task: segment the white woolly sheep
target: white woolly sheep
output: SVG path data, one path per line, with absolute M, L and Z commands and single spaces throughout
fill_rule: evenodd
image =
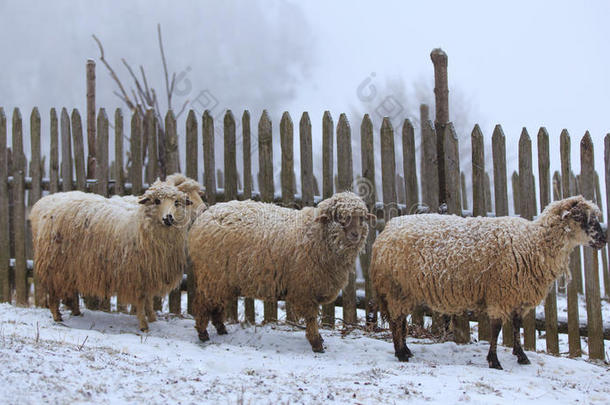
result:
M 311 207 L 295 210 L 264 203 L 249 201 L 235 201 L 214 205 L 198 217 L 189 232 L 189 249 L 195 278 L 196 294 L 193 303 L 196 326 L 200 340 L 205 341 L 209 339 L 207 328 L 210 317 L 219 335 L 226 333 L 223 321 L 225 304 L 239 296 L 249 297 L 272 301 L 285 299 L 296 316 L 306 319 L 306 336 L 314 352 L 324 352 L 323 341 L 318 330 L 317 318 L 319 305 L 332 302 L 347 282 L 349 273 L 353 271 L 358 253 L 363 247 L 368 233 L 367 219 L 371 217 L 364 202 L 352 192 L 342 192 L 324 200 L 315 208 Z
M 107 199 L 102 196 L 75 191 L 48 195 L 37 202 L 30 213 L 32 228 L 35 263 L 34 270 L 42 287 L 48 294 L 48 304 L 55 321 L 63 320 L 59 311 L 59 302 L 62 298 L 72 310 L 73 315 L 80 314 L 77 293 L 106 299 L 115 294 L 121 302 L 136 304 L 140 330 L 146 331 L 148 327 L 146 316 L 154 318 L 151 305 L 152 296 L 164 295 L 173 289 L 181 279 L 186 261 L 186 242 L 188 219 L 185 206 L 192 204 L 185 193 L 164 182 L 156 182 L 138 199 L 139 205 L 119 199 Z
M 469 310 L 485 313 L 490 317 L 492 334 L 487 360 L 491 368 L 502 369 L 496 354 L 497 338 L 503 322 L 512 318 L 514 329 L 514 353 L 520 364 L 530 364 L 520 345 L 520 330 L 523 314 L 540 303 L 545 297 L 552 283 L 561 275 L 569 276 L 569 254 L 576 246 L 587 244 L 599 250 L 607 241 L 599 222 L 600 212 L 597 206 L 580 195 L 551 203 L 536 220 L 530 221 L 516 217 L 487 218 L 483 217 L 463 218 L 453 215 L 428 214 L 397 217 L 391 220 L 373 244 L 370 273 L 377 295 L 379 308 L 391 327 L 396 357 L 401 361 L 407 361 L 412 354 L 406 345 L 407 326 L 405 316 L 418 305 L 425 304 L 432 310 L 446 314 L 459 314 Z

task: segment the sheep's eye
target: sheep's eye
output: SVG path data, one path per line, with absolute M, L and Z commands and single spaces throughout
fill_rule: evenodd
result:
M 177 200 L 176 200 L 174 204 L 176 206 L 174 207 L 178 207 L 181 206 L 181 202 Z
M 160 199 L 155 199 L 154 201 L 155 205 L 160 205 L 161 203 Z

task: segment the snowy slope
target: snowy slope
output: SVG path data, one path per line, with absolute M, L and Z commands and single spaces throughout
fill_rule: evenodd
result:
M 0 396 L 4 403 L 186 403 L 322 403 L 398 403 L 408 401 L 446 404 L 463 401 L 473 403 L 610 403 L 610 370 L 607 366 L 537 353 L 528 353 L 533 365 L 520 367 L 507 348 L 499 348 L 498 354 L 505 370 L 490 370 L 485 360 L 488 344 L 482 343 L 458 346 L 453 343 L 435 343 L 409 338 L 409 344 L 415 356 L 408 364 L 395 361 L 391 342 L 365 336 L 356 330 L 343 337 L 339 331 L 322 330 L 327 352 L 322 354 L 313 354 L 302 330 L 287 326 L 244 327 L 230 324 L 228 336 L 219 336 L 210 328 L 211 341 L 204 344 L 198 342 L 193 320 L 164 317 L 152 325 L 150 333 L 143 335 L 136 332 L 137 320 L 134 316 L 85 310 L 82 317 L 65 317 L 64 325 L 54 323 L 46 309 L 24 309 L 2 304 L 0 310 Z

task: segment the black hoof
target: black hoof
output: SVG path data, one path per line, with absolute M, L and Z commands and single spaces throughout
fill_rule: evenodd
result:
M 220 335 L 224 335 L 228 334 L 228 333 L 225 326 L 224 325 L 220 325 L 222 326 L 217 327 L 217 334 Z
M 199 340 L 203 342 L 206 342 L 210 340 L 209 335 L 207 331 L 206 331 L 202 333 L 198 333 Z
M 312 351 L 316 353 L 324 353 L 325 351 L 323 347 L 312 347 Z
M 149 332 L 149 328 L 147 327 L 143 328 L 140 328 L 140 332 L 141 331 L 146 333 Z
M 408 362 L 409 358 L 413 357 L 412 353 L 408 347 L 404 346 L 401 350 L 395 353 L 395 356 L 402 362 Z
M 518 359 L 518 363 L 522 365 L 527 365 L 531 364 L 528 358 L 526 357 L 519 357 Z
M 503 369 L 498 359 L 496 354 L 489 354 L 487 357 L 488 365 L 489 363 L 489 368 L 497 369 L 499 370 L 503 370 Z

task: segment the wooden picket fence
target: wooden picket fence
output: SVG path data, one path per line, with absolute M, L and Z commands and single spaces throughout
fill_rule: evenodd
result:
M 362 172 L 355 178 L 352 163 L 352 134 L 346 115 L 340 114 L 336 129 L 330 113 L 325 111 L 322 122 L 322 189 L 318 196 L 312 154 L 312 125 L 307 112 L 302 115 L 299 125 L 301 191 L 296 190 L 294 170 L 294 127 L 290 114 L 284 113 L 280 121 L 281 191 L 276 194 L 274 186 L 273 131 L 270 117 L 264 111 L 258 123 L 259 192 L 255 191 L 252 175 L 250 114 L 247 110 L 242 115 L 241 130 L 243 173 L 237 171 L 236 122 L 231 110 L 225 113 L 223 137 L 215 136 L 213 117 L 206 110 L 201 119 L 201 132 L 194 112 L 190 111 L 186 120 L 185 175 L 199 180 L 198 153 L 201 144 L 204 164 L 202 177 L 207 203 L 212 204 L 228 200 L 253 198 L 294 207 L 313 205 L 337 191 L 352 189 L 366 183 L 368 192 L 363 195 L 368 208 L 379 216 L 377 231 L 393 216 L 413 213 L 413 207 L 425 205 L 435 210 L 439 205 L 439 164 L 443 165 L 447 212 L 462 215 L 509 215 L 505 136 L 500 125 L 496 126 L 492 135 L 494 211 L 491 205 L 489 177 L 485 168 L 484 137 L 478 125 L 472 130 L 472 210 L 467 210 L 463 174 L 460 170 L 458 139 L 451 123 L 437 128 L 427 117 L 427 108 L 421 108 L 421 172 L 418 179 L 415 161 L 415 128 L 407 118 L 400 130 L 404 164 L 400 171 L 395 162 L 395 132 L 388 118 L 384 119 L 380 129 L 382 198 L 376 198 L 374 139 L 375 135 L 370 117 L 365 115 L 361 124 Z M 50 111 L 50 152 L 47 177 L 46 158 L 41 158 L 41 118 L 36 107 L 30 115 L 30 163 L 28 172 L 24 150 L 21 112 L 15 108 L 12 118 L 12 148 L 7 147 L 7 120 L 4 110 L 0 110 L 0 300 L 18 305 L 44 305 L 46 299 L 32 286 L 32 250 L 26 212 L 45 192 L 80 190 L 106 195 L 140 193 L 159 175 L 157 121 L 150 110 L 143 121 L 138 114 L 132 114 L 129 153 L 131 164 L 126 177 L 123 155 L 124 119 L 121 110 L 116 110 L 113 123 L 115 142 L 114 161 L 109 165 L 108 139 L 110 123 L 104 108 L 99 110 L 96 120 L 96 158 L 95 179 L 88 179 L 81 118 L 78 110 Z M 575 250 L 571 257 L 572 281 L 564 291 L 562 282 L 551 290 L 545 304 L 545 318 L 537 320 L 532 311 L 524 321 L 525 349 L 535 349 L 537 329 L 546 331 L 547 352 L 559 354 L 558 332 L 568 333 L 570 356 L 581 356 L 580 335 L 588 335 L 588 356 L 593 359 L 604 359 L 604 338 L 609 339 L 609 331 L 603 329 L 597 252 L 588 247 Z M 560 134 L 561 166 L 550 179 L 549 134 L 543 127 L 538 133 L 539 204 L 536 199 L 531 138 L 524 128 L 519 141 L 519 171 L 511 174 L 514 205 L 519 215 L 530 220 L 552 200 L 579 193 L 602 205 L 598 178 L 593 167 L 593 144 L 588 133 L 580 140 L 581 174 L 575 177 L 571 171 L 569 134 L 565 130 Z M 343 308 L 343 322 L 347 324 L 362 322 L 357 316 L 357 308 L 365 309 L 368 322 L 377 319 L 372 306 L 373 292 L 368 275 L 371 247 L 378 232 L 370 232 L 365 251 L 360 258 L 364 281 L 361 286 L 352 275 L 338 302 Z M 173 112 L 169 111 L 164 118 L 167 173 L 179 171 L 178 132 Z M 469 340 L 469 319 L 473 320 L 473 313 L 454 318 L 457 342 Z M 568 309 L 567 324 L 557 322 L 556 293 L 567 295 Z M 213 142 L 219 139 L 224 141 L 224 158 L 222 176 L 217 176 Z M 606 207 L 610 197 L 610 138 L 605 138 Z M 168 296 L 171 313 L 181 313 L 181 293 L 178 289 Z M 580 326 L 578 296 L 585 293 L 587 305 L 587 326 Z M 335 304 L 322 308 L 322 322 L 330 326 L 335 324 Z M 265 302 L 264 320 L 277 321 L 277 302 Z M 610 291 L 607 252 L 602 250 L 604 290 L 606 296 Z M 479 320 L 479 339 L 489 339 L 488 320 L 483 317 Z M 253 300 L 245 300 L 245 319 L 254 323 Z M 512 345 L 510 325 L 504 325 L 503 344 Z M 413 314 L 413 323 L 423 323 L 424 308 Z M 228 318 L 237 319 L 237 302 L 228 309 Z M 110 304 L 91 301 L 90 306 L 108 310 Z M 443 161 L 437 160 L 437 146 L 443 144 Z M 148 150 L 146 162 L 142 159 L 142 147 L 146 143 Z M 191 284 L 188 277 L 184 287 L 192 298 Z M 336 179 L 333 167 L 335 157 L 337 164 Z M 435 323 L 441 323 L 440 317 L 434 315 Z M 421 184 L 422 198 L 417 193 Z

